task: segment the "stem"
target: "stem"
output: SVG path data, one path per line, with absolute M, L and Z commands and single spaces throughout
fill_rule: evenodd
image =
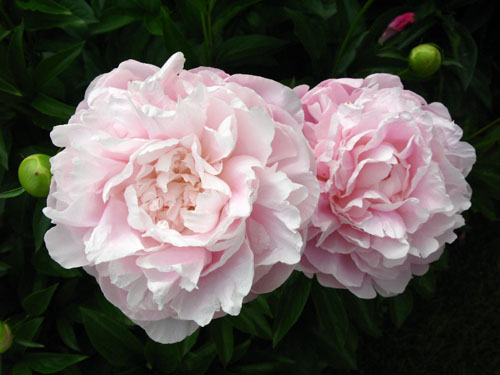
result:
M 405 68 L 405 69 L 397 73 L 398 76 L 401 77 L 403 76 L 411 70 L 409 68 Z
M 370 6 L 375 0 L 368 0 L 361 9 L 356 16 L 351 25 L 343 41 L 340 49 L 337 55 L 331 75 L 332 77 L 335 76 L 340 61 L 343 56 L 348 43 L 359 21 L 364 14 Z
M 212 16 L 212 11 L 215 5 L 216 0 L 210 0 L 208 4 L 208 8 L 207 8 L 205 13 L 201 15 L 202 26 L 204 37 L 206 52 L 208 63 L 211 64 L 212 62 L 213 40 Z
M 483 127 L 471 135 L 464 139 L 464 141 L 468 141 L 473 138 L 481 134 L 498 123 L 500 123 L 500 117 L 496 119 Z

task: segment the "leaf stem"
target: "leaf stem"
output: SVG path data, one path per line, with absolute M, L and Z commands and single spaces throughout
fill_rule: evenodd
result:
M 332 70 L 331 76 L 334 77 L 337 71 L 337 69 L 341 59 L 343 56 L 348 43 L 359 21 L 364 14 L 374 1 L 375 0 L 368 0 L 363 7 L 358 13 L 352 23 L 343 41 L 338 54 L 335 60 L 334 67 Z
M 490 128 L 499 123 L 500 123 L 500 117 L 496 119 L 495 120 L 484 126 L 480 129 L 471 135 L 465 138 L 464 141 L 468 141 L 481 134 Z

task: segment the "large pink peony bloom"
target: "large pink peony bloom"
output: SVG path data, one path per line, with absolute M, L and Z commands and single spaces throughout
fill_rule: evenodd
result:
M 54 144 L 65 149 L 51 159 L 53 178 L 45 214 L 56 224 L 44 237 L 51 256 L 64 267 L 82 267 L 96 278 L 106 297 L 157 341 L 167 343 L 179 341 L 223 314 L 238 315 L 243 302 L 260 293 L 271 291 L 284 282 L 300 259 L 304 246 L 303 233 L 316 206 L 319 192 L 314 169 L 315 162 L 302 132 L 303 112 L 297 95 L 290 89 L 274 81 L 250 75 L 228 75 L 217 69 L 201 68 L 189 71 L 183 70 L 184 57 L 178 52 L 161 68 L 131 60 L 124 62 L 116 69 L 95 79 L 68 124 L 54 128 L 51 135 Z
M 463 131 L 451 121 L 448 110 L 440 103 L 427 104 L 424 99 L 412 92 L 404 89 L 398 77 L 386 74 L 375 74 L 363 79 L 333 79 L 324 81 L 310 91 L 303 85 L 295 89 L 302 101 L 306 120 L 304 132 L 314 152 L 317 163 L 317 175 L 320 182 L 320 197 L 318 208 L 313 217 L 308 241 L 300 268 L 309 276 L 315 274 L 322 285 L 337 288 L 346 288 L 361 298 L 374 298 L 378 292 L 385 297 L 403 292 L 413 274 L 422 275 L 428 270 L 428 264 L 439 257 L 445 244 L 457 238 L 453 231 L 465 223 L 460 213 L 470 207 L 471 190 L 464 177 L 468 174 L 475 160 L 475 151 L 469 144 L 459 141 Z

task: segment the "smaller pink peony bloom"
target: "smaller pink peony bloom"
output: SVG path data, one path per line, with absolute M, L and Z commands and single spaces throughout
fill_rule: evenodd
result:
M 107 299 L 143 328 L 152 339 L 164 343 L 180 341 L 215 318 L 228 314 L 239 314 L 243 302 L 276 288 L 284 282 L 300 260 L 305 245 L 304 234 L 317 203 L 319 188 L 315 175 L 315 162 L 302 131 L 304 115 L 297 95 L 290 89 L 272 80 L 250 75 L 229 75 L 219 70 L 203 67 L 188 71 L 183 69 L 184 59 L 181 53 L 176 53 L 161 68 L 131 60 L 121 63 L 119 68 L 95 78 L 68 124 L 55 127 L 51 134 L 53 144 L 65 148 L 51 159 L 52 184 L 44 213 L 56 225 L 45 234 L 45 243 L 52 258 L 67 268 L 83 266 L 86 271 L 95 277 Z
M 415 13 L 411 12 L 407 12 L 398 16 L 392 21 L 390 23 L 378 41 L 380 45 L 383 45 L 385 42 L 396 34 L 400 32 L 409 24 L 413 23 L 414 19 Z
M 471 190 L 465 179 L 475 161 L 475 151 L 471 145 L 460 141 L 462 130 L 452 121 L 446 108 L 440 103 L 427 104 L 424 99 L 412 92 L 404 89 L 398 77 L 387 74 L 375 74 L 363 79 L 332 79 L 324 81 L 311 90 L 301 85 L 295 90 L 301 97 L 306 117 L 304 132 L 313 150 L 317 163 L 317 176 L 320 183 L 320 199 L 309 230 L 308 242 L 299 268 L 311 278 L 315 273 L 321 285 L 338 288 L 345 288 L 361 298 L 374 298 L 377 292 L 386 297 L 402 293 L 413 275 L 422 275 L 427 271 L 429 263 L 439 258 L 446 243 L 450 243 L 457 238 L 453 230 L 465 224 L 461 213 L 470 207 Z

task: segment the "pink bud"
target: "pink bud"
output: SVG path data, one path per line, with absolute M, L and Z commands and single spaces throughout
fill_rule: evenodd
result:
M 392 21 L 390 23 L 382 35 L 379 39 L 379 44 L 382 45 L 390 38 L 396 34 L 400 32 L 409 24 L 413 23 L 414 19 L 415 13 L 411 12 L 407 12 L 398 16 Z

